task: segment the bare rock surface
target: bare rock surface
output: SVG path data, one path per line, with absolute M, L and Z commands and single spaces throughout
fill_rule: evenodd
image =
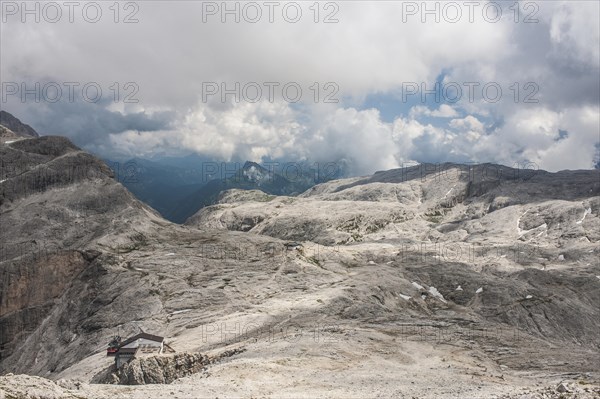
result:
M 0 144 L 0 155 L 6 171 L 0 181 L 0 238 L 2 242 L 0 305 L 0 372 L 18 374 L 0 376 L 0 397 L 156 398 L 241 397 L 322 397 L 511 398 L 597 395 L 600 332 L 600 176 L 598 171 L 526 172 L 489 165 L 474 173 L 449 164 L 441 176 L 416 169 L 382 172 L 370 177 L 339 180 L 320 185 L 298 197 L 267 196 L 259 192 L 225 192 L 219 204 L 202 210 L 183 226 L 171 224 L 131 196 L 100 161 L 61 138 L 45 137 Z M 132 381 L 155 381 L 159 384 L 128 386 L 95 383 L 94 377 L 113 363 L 104 350 L 115 332 L 127 337 L 142 330 L 165 337 L 177 354 L 200 353 L 217 362 L 194 362 L 202 372 L 181 376 L 171 362 L 155 359 L 145 374 L 132 362 Z M 573 392 L 558 392 L 560 382 Z
M 119 369 L 113 369 L 111 374 L 104 383 L 116 383 L 126 385 L 161 384 L 169 384 L 176 380 L 201 371 L 208 365 L 208 358 L 200 354 L 195 354 L 181 353 L 170 356 L 151 356 L 134 358 Z
M 18 118 L 15 117 L 11 114 L 1 109 L 0 114 L 0 138 L 12 138 L 12 139 L 20 137 L 39 137 L 39 134 L 30 126 L 21 122 Z

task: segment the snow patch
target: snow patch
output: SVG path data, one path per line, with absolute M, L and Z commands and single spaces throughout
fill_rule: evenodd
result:
M 482 292 L 483 292 L 483 288 L 481 287 L 477 289 L 475 293 L 478 294 Z
M 425 288 L 419 284 L 415 282 L 412 282 L 412 285 L 416 288 L 420 290 L 422 290 Z
M 175 253 L 168 253 L 166 254 L 164 255 L 166 256 L 175 256 Z
M 444 199 L 452 192 L 456 185 L 456 183 L 442 198 L 443 199 Z
M 447 303 L 443 296 L 435 287 L 431 286 L 430 288 L 429 286 L 429 291 L 432 295 L 432 296 L 436 297 L 442 301 L 442 302 Z
M 528 295 L 527 294 L 526 299 L 530 299 L 534 297 L 532 295 Z
M 558 257 L 559 262 L 560 261 L 564 261 L 565 259 L 564 255 L 562 254 L 561 253 Z
M 547 231 L 547 225 L 548 224 L 544 223 L 541 225 L 528 230 L 523 230 L 519 228 L 518 227 L 519 237 L 520 238 L 530 232 L 540 229 L 542 229 L 542 230 L 538 235 L 538 236 L 542 234 Z
M 411 297 L 406 295 L 400 294 L 398 295 L 403 299 L 407 301 L 411 299 Z
M 253 165 L 248 168 L 248 169 L 243 171 L 243 173 L 249 180 L 258 183 L 260 186 L 260 184 L 264 178 L 268 176 L 260 170 Z
M 576 224 L 582 224 L 582 223 L 586 217 L 587 215 L 587 214 L 591 213 L 591 208 L 587 208 L 584 212 L 583 217 L 582 216 L 581 220 L 577 221 Z
M 174 315 L 188 312 L 194 310 L 192 309 L 182 309 L 184 310 L 180 310 L 172 312 L 172 315 Z
M 456 291 L 463 291 L 463 289 L 460 284 L 456 289 Z
M 517 225 L 516 225 L 518 236 L 521 237 L 524 233 L 522 229 L 520 227 L 520 222 L 521 218 L 527 214 L 528 210 L 526 210 L 522 215 L 518 217 L 517 221 Z

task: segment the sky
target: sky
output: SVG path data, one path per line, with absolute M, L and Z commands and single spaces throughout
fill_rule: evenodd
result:
M 107 158 L 146 157 L 195 153 L 225 161 L 306 160 L 325 162 L 343 160 L 351 165 L 353 174 L 367 174 L 416 162 L 492 162 L 512 166 L 530 164 L 549 171 L 592 168 L 600 158 L 600 1 L 575 1 L 427 2 L 377 1 L 218 2 L 184 1 L 17 2 L 0 0 L 0 53 L 1 107 L 35 128 L 41 134 L 66 135 L 81 147 Z

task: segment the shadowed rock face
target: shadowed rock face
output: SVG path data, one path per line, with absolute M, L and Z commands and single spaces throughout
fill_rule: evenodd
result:
M 43 325 L 43 321 L 61 306 L 67 311 L 72 311 L 67 305 L 74 298 L 92 290 L 88 287 L 91 270 L 96 270 L 92 263 L 102 253 L 88 248 L 88 244 L 127 223 L 155 217 L 153 212 L 138 202 L 119 184 L 113 180 L 112 172 L 103 162 L 82 151 L 64 137 L 45 136 L 0 145 L 1 180 L 0 185 L 0 277 L 0 360 L 2 368 L 24 354 L 20 348 Z M 49 346 L 60 345 L 72 338 L 72 333 L 66 329 L 58 333 L 62 338 Z M 73 292 L 74 287 L 78 287 L 81 291 Z M 66 294 L 75 295 L 70 300 Z M 55 361 L 60 361 L 61 356 L 56 356 Z
M 85 258 L 79 253 L 75 251 L 62 251 L 58 253 L 40 253 L 32 251 L 35 257 L 27 259 L 23 256 L 14 262 L 4 262 L 0 273 L 2 285 L 0 301 L 0 346 L 2 350 L 0 354 L 2 358 L 9 356 L 16 343 L 34 330 L 46 316 L 53 307 L 55 301 L 59 299 L 70 284 L 73 277 L 80 273 L 88 264 Z
M 0 147 L 1 166 L 2 170 L 0 174 L 2 182 L 0 186 L 0 206 L 9 201 L 46 191 L 55 188 L 71 186 L 88 181 L 113 179 L 113 173 L 105 164 L 96 158 L 82 151 L 65 138 L 56 136 L 45 136 L 34 140 L 22 140 Z

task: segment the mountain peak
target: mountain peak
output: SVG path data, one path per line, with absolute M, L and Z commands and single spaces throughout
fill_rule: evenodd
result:
M 20 120 L 11 114 L 5 111 L 0 111 L 0 125 L 7 129 L 14 134 L 19 137 L 39 137 L 39 134 L 30 126 L 21 122 Z
M 246 161 L 243 166 L 242 169 L 245 170 L 251 169 L 253 167 L 259 170 L 261 170 L 265 172 L 268 172 L 268 170 L 257 163 L 252 161 Z

